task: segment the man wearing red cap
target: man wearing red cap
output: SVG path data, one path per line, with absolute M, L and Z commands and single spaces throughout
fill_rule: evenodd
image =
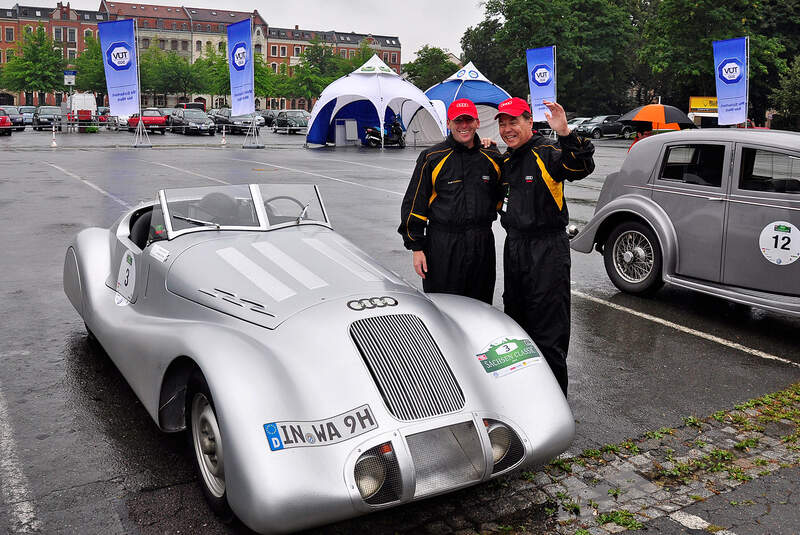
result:
M 450 133 L 445 141 L 421 152 L 401 206 L 401 221 L 398 231 L 403 237 L 405 247 L 413 252 L 413 263 L 416 273 L 423 279 L 423 291 L 458 294 L 478 299 L 491 304 L 495 286 L 495 246 L 491 225 L 495 219 L 500 193 L 499 184 L 502 161 L 500 153 L 494 148 L 482 148 L 476 132 L 480 124 L 476 106 L 468 99 L 457 99 L 448 107 L 448 125 Z
M 545 114 L 550 126 L 559 135 L 557 143 L 533 131 L 532 116 L 527 102 L 518 98 L 509 98 L 498 105 L 499 134 L 509 147 L 504 159 L 502 182 L 503 194 L 501 222 L 507 233 L 504 249 L 504 311 L 519 323 L 533 339 L 550 366 L 566 396 L 568 383 L 566 360 L 570 333 L 570 255 L 568 238 L 565 231 L 569 218 L 563 191 L 563 180 L 577 180 L 588 176 L 594 169 L 593 155 L 594 148 L 591 142 L 572 133 L 567 125 L 566 115 L 560 104 L 544 101 L 550 113 Z

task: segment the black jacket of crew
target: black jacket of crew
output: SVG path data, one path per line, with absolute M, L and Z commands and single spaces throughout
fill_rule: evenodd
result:
M 502 157 L 495 148 L 482 148 L 476 134 L 473 147 L 469 148 L 457 142 L 450 136 L 443 142 L 423 151 L 420 155 L 403 201 L 401 211 L 401 223 L 397 231 L 403 236 L 405 248 L 414 251 L 425 251 L 428 271 L 422 285 L 426 292 L 453 293 L 479 299 L 491 304 L 495 279 L 495 250 L 491 224 L 496 218 L 501 192 L 500 186 Z

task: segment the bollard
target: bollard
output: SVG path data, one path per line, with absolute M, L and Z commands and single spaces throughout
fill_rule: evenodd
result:
M 52 148 L 56 148 L 57 146 L 55 135 L 55 123 L 53 123 L 52 126 L 52 135 L 51 146 Z
M 225 125 L 223 125 L 222 130 L 222 136 L 220 144 L 222 145 L 226 145 L 225 129 Z

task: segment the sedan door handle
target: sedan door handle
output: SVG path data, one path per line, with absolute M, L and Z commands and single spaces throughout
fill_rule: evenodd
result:
M 724 201 L 724 198 L 718 197 L 707 197 L 707 200 L 714 201 Z

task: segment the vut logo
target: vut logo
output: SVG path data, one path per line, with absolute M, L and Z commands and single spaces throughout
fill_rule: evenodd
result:
M 125 42 L 115 42 L 108 47 L 106 55 L 108 65 L 115 70 L 121 71 L 129 69 L 132 65 L 133 51 L 130 45 Z
M 247 62 L 247 48 L 245 43 L 237 43 L 233 48 L 231 54 L 232 64 L 235 69 L 239 71 L 243 70 Z
M 540 64 L 533 67 L 531 71 L 531 79 L 533 83 L 539 86 L 546 86 L 551 82 L 552 78 L 552 72 L 549 66 L 542 64 Z
M 718 70 L 718 74 L 719 78 L 723 83 L 732 84 L 739 82 L 744 77 L 744 64 L 737 58 L 726 58 L 719 63 Z

